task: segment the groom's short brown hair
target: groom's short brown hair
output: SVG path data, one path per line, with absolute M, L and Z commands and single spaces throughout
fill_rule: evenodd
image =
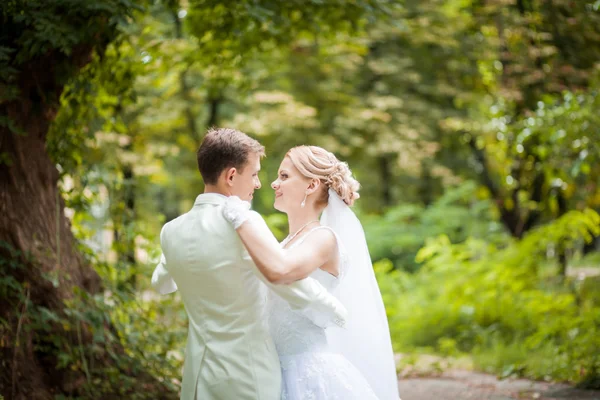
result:
M 248 160 L 249 153 L 258 153 L 261 157 L 265 155 L 265 148 L 259 142 L 240 131 L 228 128 L 216 128 L 214 127 L 209 129 L 200 146 L 197 152 L 197 157 L 198 167 L 205 184 L 216 184 L 220 175 L 224 169 L 234 167 L 242 172 Z

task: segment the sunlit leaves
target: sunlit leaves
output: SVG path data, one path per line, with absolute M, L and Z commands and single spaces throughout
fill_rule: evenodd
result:
M 478 367 L 499 373 L 523 375 L 535 378 L 548 378 L 569 380 L 577 382 L 588 379 L 593 386 L 598 373 L 598 361 L 594 351 L 597 347 L 599 300 L 593 290 L 584 290 L 584 286 L 593 288 L 597 278 L 568 277 L 556 280 L 558 272 L 553 263 L 561 246 L 573 251 L 592 235 L 598 235 L 600 218 L 596 212 L 588 210 L 582 212 L 570 212 L 552 223 L 530 232 L 521 240 L 508 239 L 498 245 L 481 238 L 470 238 L 461 243 L 453 243 L 445 234 L 431 238 L 418 253 L 418 260 L 426 265 L 415 274 L 410 275 L 399 271 L 378 276 L 390 323 L 390 329 L 397 350 L 404 352 L 419 348 L 443 352 L 448 341 L 454 341 L 454 351 L 470 353 Z M 571 285 L 568 291 L 562 284 L 564 279 Z M 381 268 L 389 268 L 389 263 L 383 260 Z

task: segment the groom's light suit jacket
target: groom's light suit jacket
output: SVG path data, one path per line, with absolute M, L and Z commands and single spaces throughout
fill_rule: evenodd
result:
M 272 285 L 264 278 L 250 258 L 236 232 L 221 214 L 226 197 L 218 194 L 200 194 L 190 211 L 165 225 L 161 233 L 161 244 L 163 256 L 152 277 L 152 285 L 163 294 L 179 290 L 189 318 L 188 336 L 182 383 L 181 400 L 279 400 L 281 396 L 281 374 L 278 356 L 266 323 L 265 304 L 268 287 L 289 302 L 292 307 L 307 316 L 316 324 L 323 327 L 336 325 L 344 326 L 346 309 L 317 282 L 311 279 L 305 279 L 289 285 Z M 262 223 L 268 229 L 260 216 L 253 212 Z

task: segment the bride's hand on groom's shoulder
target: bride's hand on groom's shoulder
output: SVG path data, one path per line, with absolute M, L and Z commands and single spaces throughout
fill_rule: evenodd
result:
M 224 218 L 237 230 L 244 222 L 250 218 L 251 214 L 250 203 L 241 199 L 237 196 L 229 196 L 225 202 L 222 210 Z

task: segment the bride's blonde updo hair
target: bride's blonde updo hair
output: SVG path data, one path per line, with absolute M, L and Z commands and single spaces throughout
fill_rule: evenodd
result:
M 298 146 L 289 150 L 286 155 L 300 172 L 304 177 L 320 180 L 324 189 L 316 202 L 327 205 L 328 201 L 328 188 L 333 189 L 347 205 L 352 206 L 355 200 L 360 197 L 358 193 L 360 186 L 357 180 L 352 177 L 352 173 L 347 164 L 338 160 L 333 153 L 327 151 L 321 147 L 313 146 Z

